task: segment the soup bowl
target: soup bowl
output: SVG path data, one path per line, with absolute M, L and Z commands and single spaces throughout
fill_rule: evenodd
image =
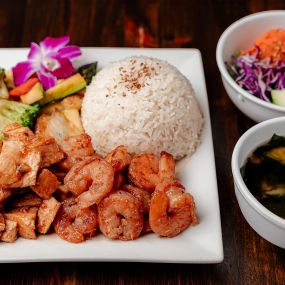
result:
M 254 126 L 244 133 L 235 145 L 232 156 L 231 164 L 234 183 L 235 193 L 239 206 L 244 217 L 250 226 L 261 236 L 268 241 L 282 248 L 285 248 L 285 220 L 270 211 L 265 207 L 253 196 L 243 180 L 240 169 L 245 164 L 247 159 L 257 147 L 269 141 L 273 134 L 285 136 L 285 117 L 278 118 L 274 118 L 258 124 Z

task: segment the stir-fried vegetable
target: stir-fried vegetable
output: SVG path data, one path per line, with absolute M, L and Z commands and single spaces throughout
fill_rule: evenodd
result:
M 24 95 L 30 91 L 33 87 L 33 86 L 39 82 L 39 79 L 37 78 L 30 78 L 25 82 L 9 91 L 9 94 L 12 96 L 20 96 Z
M 58 100 L 60 100 L 68 96 L 76 93 L 80 91 L 86 87 L 86 82 L 84 78 L 78 73 L 77 73 L 63 80 L 59 83 L 53 87 L 45 91 L 44 98 L 39 102 L 41 106 L 43 106 L 49 103 L 54 102 Z
M 241 170 L 242 175 L 248 188 L 257 199 L 267 208 L 274 213 L 284 218 L 285 218 L 285 137 L 274 135 L 268 143 L 261 146 L 255 150 Z
M 57 143 L 61 144 L 64 138 L 70 136 L 78 135 L 84 132 L 81 123 L 79 116 L 79 111 L 74 109 L 75 114 L 77 111 L 77 115 L 73 116 L 71 121 L 65 113 L 66 110 L 59 111 L 55 110 L 51 115 L 43 114 L 38 118 L 35 130 L 37 134 L 42 136 L 53 137 L 57 142 Z
M 93 63 L 88 64 L 81 66 L 78 70 L 78 72 L 82 75 L 85 80 L 88 86 L 90 84 L 93 77 L 96 73 L 97 69 L 97 62 L 95 62 Z
M 17 122 L 32 129 L 42 107 L 41 115 L 38 119 L 37 127 L 42 125 L 41 131 L 46 131 L 55 132 L 62 128 L 60 136 L 78 134 L 83 133 L 80 117 L 81 97 L 84 95 L 77 93 L 84 90 L 86 86 L 86 82 L 90 83 L 92 78 L 96 74 L 97 66 L 97 62 L 90 63 L 79 68 L 77 73 L 72 64 L 73 60 L 82 54 L 79 46 L 68 45 L 70 39 L 67 35 L 59 38 L 46 37 L 40 44 L 32 43 L 31 48 L 26 61 L 20 62 L 10 70 L 5 71 L 0 68 L 0 141 L 1 139 L 1 131 L 8 125 L 12 123 Z M 66 96 L 76 94 L 78 95 L 62 101 Z
M 9 101 L 4 99 L 0 99 L 0 132 L 8 125 L 13 122 L 17 122 L 23 125 L 31 128 L 33 125 L 37 116 L 39 113 L 40 107 L 37 105 L 33 105 L 33 106 L 21 103 L 14 101 Z
M 7 87 L 4 80 L 5 76 L 5 72 L 4 69 L 0 69 L 0 98 L 3 99 L 8 99 L 9 97 L 9 95 Z

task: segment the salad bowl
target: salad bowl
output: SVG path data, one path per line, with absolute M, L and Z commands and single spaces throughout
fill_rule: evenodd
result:
M 248 49 L 251 46 L 253 46 L 254 41 L 270 29 L 285 29 L 285 10 L 277 10 L 275 11 L 269 11 L 257 13 L 247 16 L 235 22 L 226 29 L 221 36 L 218 42 L 216 52 L 216 60 L 221 76 L 223 84 L 227 93 L 231 100 L 239 110 L 254 121 L 259 122 L 276 117 L 285 116 L 285 107 L 280 106 L 269 102 L 264 101 L 256 97 L 238 85 L 228 72 L 226 62 L 230 61 L 232 56 L 237 54 L 239 51 Z

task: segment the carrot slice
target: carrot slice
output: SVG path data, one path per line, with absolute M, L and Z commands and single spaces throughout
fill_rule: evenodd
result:
M 25 82 L 9 91 L 9 94 L 12 96 L 21 96 L 25 94 L 30 91 L 37 82 L 39 82 L 39 79 L 37 78 L 30 78 Z

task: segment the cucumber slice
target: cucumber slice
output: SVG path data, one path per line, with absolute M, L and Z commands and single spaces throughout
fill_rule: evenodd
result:
M 24 95 L 20 96 L 21 100 L 24 104 L 26 104 L 30 105 L 44 98 L 44 91 L 42 86 L 39 82 L 34 85 L 34 86 L 29 92 Z
M 53 102 L 64 98 L 70 95 L 74 94 L 83 89 L 86 87 L 86 82 L 84 78 L 78 73 L 76 73 L 68 78 L 63 80 L 59 83 L 53 87 L 50 87 L 52 88 L 46 90 L 45 94 L 43 99 L 39 101 L 40 105 L 42 106 L 51 102 Z
M 285 89 L 280 89 L 282 90 L 272 90 L 271 92 L 272 102 L 277 105 L 282 106 L 284 106 L 285 108 Z

